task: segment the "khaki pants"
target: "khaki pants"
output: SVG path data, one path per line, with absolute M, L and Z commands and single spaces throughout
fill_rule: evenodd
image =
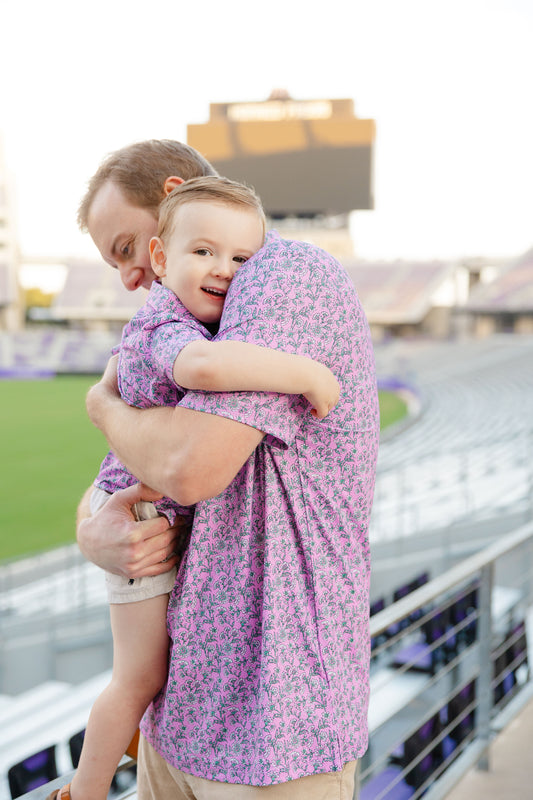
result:
M 348 762 L 341 772 L 323 773 L 307 776 L 284 783 L 264 787 L 217 782 L 187 774 L 166 763 L 162 758 L 141 735 L 139 746 L 137 785 L 137 800 L 352 800 L 357 761 Z

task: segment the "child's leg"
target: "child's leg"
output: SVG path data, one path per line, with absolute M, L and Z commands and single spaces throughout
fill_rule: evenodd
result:
M 168 599 L 167 594 L 134 603 L 110 604 L 114 649 L 112 680 L 93 705 L 86 730 L 82 752 L 77 771 L 72 781 L 71 790 L 72 800 L 106 800 L 112 779 L 119 762 L 134 735 L 145 710 L 166 680 L 168 665 L 168 638 L 166 628 L 166 618 Z

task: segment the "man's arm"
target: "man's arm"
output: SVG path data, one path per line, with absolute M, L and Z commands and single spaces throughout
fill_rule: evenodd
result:
M 182 408 L 157 407 L 146 409 L 139 409 L 129 406 L 120 399 L 116 384 L 116 356 L 110 361 L 102 380 L 91 389 L 87 397 L 87 410 L 92 421 L 105 435 L 111 448 L 123 464 L 144 483 L 183 505 L 191 505 L 201 500 L 218 495 L 229 485 L 265 435 L 256 429 L 223 417 Z
M 324 418 L 339 400 L 339 384 L 329 368 L 310 358 L 240 341 L 211 341 L 199 339 L 186 345 L 177 356 L 173 368 L 173 378 L 178 385 L 190 389 L 227 392 L 226 391 L 270 392 L 304 395 L 311 405 L 317 418 Z

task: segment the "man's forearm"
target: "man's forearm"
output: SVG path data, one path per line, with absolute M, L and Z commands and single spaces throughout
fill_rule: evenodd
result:
M 163 466 L 173 460 L 175 448 L 180 445 L 173 436 L 173 452 L 168 452 L 169 439 L 165 432 L 170 424 L 173 408 L 158 407 L 142 410 L 129 406 L 118 396 L 100 383 L 89 392 L 87 400 L 87 409 L 92 421 L 104 434 L 110 447 L 119 459 L 138 480 L 168 496 L 168 489 L 165 485 Z
M 87 408 L 92 421 L 102 430 L 114 452 L 131 473 L 144 483 L 183 505 L 189 505 L 218 494 L 230 483 L 263 437 L 262 432 L 232 420 L 179 407 L 173 408 L 159 407 L 140 410 L 127 405 L 105 384 L 100 383 L 90 390 L 87 400 Z

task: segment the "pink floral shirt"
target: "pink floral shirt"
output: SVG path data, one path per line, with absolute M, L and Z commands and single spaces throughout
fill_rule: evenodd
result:
M 353 285 L 342 267 L 327 253 L 305 243 L 286 241 L 271 232 L 264 247 L 238 270 L 228 293 L 218 339 L 236 339 L 307 355 L 328 364 L 341 382 L 341 398 L 337 407 L 321 422 L 310 415 L 308 402 L 300 396 L 268 393 L 222 393 L 188 392 L 181 406 L 226 417 L 262 430 L 266 436 L 228 488 L 216 497 L 197 504 L 190 544 L 179 571 L 167 614 L 171 648 L 168 683 L 145 714 L 142 732 L 166 761 L 188 773 L 221 782 L 268 785 L 316 773 L 340 770 L 346 762 L 362 756 L 366 749 L 370 643 L 368 630 L 370 561 L 367 527 L 372 503 L 379 433 L 379 417 L 374 360 L 368 325 Z
M 117 372 L 119 389 L 122 398 L 130 405 L 142 408 L 154 406 L 176 406 L 183 397 L 185 390 L 174 383 L 173 372 L 174 361 L 184 347 L 192 341 L 204 338 L 211 339 L 211 335 L 203 326 L 184 306 L 172 291 L 154 281 L 144 304 L 124 328 L 120 346 Z M 110 493 L 134 484 L 137 480 L 116 457 L 113 452 L 109 452 L 101 464 L 95 485 Z M 192 516 L 192 509 L 180 506 L 168 497 L 154 502 L 157 508 L 173 525 L 177 512 L 183 516 Z

